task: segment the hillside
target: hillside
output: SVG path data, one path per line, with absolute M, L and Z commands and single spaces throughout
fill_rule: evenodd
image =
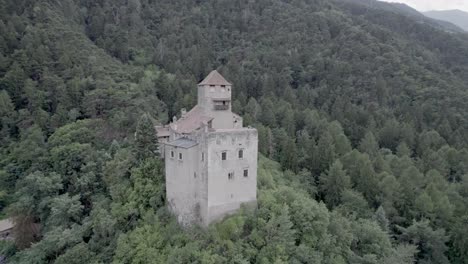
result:
M 428 17 L 440 20 L 449 22 L 458 26 L 468 32 L 468 12 L 466 12 L 459 10 L 445 10 L 441 11 L 432 11 L 424 12 L 424 14 Z
M 171 263 L 468 263 L 467 233 L 468 197 L 468 35 L 451 31 L 378 2 L 350 0 L 218 0 L 198 1 L 178 0 L 22 1 L 0 0 L 0 214 L 15 219 L 17 241 L 0 241 L 0 254 L 11 263 L 142 263 L 152 260 Z M 182 108 L 191 108 L 195 103 L 197 82 L 213 69 L 218 69 L 233 85 L 233 110 L 243 116 L 245 124 L 258 128 L 260 144 L 259 203 L 256 212 L 243 211 L 206 230 L 180 228 L 165 206 L 164 178 L 161 161 L 149 153 L 156 145 L 153 124 L 168 122 Z
M 405 4 L 401 3 L 392 3 L 380 1 L 370 0 L 341 0 L 341 2 L 350 3 L 363 6 L 368 9 L 386 11 L 390 13 L 394 13 L 405 16 L 410 17 L 414 22 L 418 23 L 441 30 L 448 32 L 455 33 L 461 33 L 465 31 L 463 29 L 449 22 L 431 18 L 424 15 L 415 9 Z

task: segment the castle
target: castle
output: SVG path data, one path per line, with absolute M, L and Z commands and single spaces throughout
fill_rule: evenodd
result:
M 215 69 L 198 85 L 198 104 L 187 112 L 182 108 L 180 119 L 175 118 L 169 125 L 156 127 L 157 134 L 165 160 L 166 189 L 169 208 L 176 215 L 179 222 L 184 225 L 198 224 L 207 225 L 239 209 L 242 204 L 256 204 L 257 180 L 258 135 L 256 129 L 243 126 L 242 118 L 231 111 L 232 103 L 231 96 L 232 84 L 225 80 Z

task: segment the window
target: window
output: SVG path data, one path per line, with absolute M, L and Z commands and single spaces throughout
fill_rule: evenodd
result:
M 194 178 L 197 178 L 197 175 L 195 171 L 194 174 Z
M 183 158 L 183 157 L 182 153 L 179 153 L 179 160 L 182 160 Z
M 229 172 L 228 174 L 228 178 L 229 180 L 233 180 L 234 178 L 234 172 Z
M 204 152 L 202 152 L 201 155 L 201 161 L 204 161 Z
M 225 85 L 221 85 L 222 88 L 225 88 L 227 86 Z
M 171 151 L 171 158 L 174 158 L 175 154 L 174 155 L 174 151 Z
M 229 109 L 230 101 L 228 100 L 221 100 L 215 99 L 214 101 L 213 99 L 213 104 L 214 110 L 227 110 Z
M 243 153 L 244 155 L 243 149 L 240 149 L 238 152 L 238 157 L 239 159 L 243 159 L 243 155 L 244 157 Z
M 222 160 L 227 160 L 227 152 L 225 151 L 223 152 L 222 153 Z
M 248 176 L 248 169 L 244 169 L 243 174 L 243 175 L 246 179 Z

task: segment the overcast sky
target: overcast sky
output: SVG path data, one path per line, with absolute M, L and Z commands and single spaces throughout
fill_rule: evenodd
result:
M 404 3 L 420 11 L 439 10 L 461 9 L 460 10 L 468 11 L 468 0 L 383 0 L 381 1 L 392 2 L 397 2 Z

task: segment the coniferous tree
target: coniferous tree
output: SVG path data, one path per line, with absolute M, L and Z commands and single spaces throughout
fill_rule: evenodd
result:
M 379 207 L 375 213 L 374 216 L 374 218 L 383 230 L 387 232 L 389 231 L 389 221 L 387 218 L 385 210 L 382 206 L 379 206 Z
M 138 122 L 135 134 L 135 147 L 137 159 L 142 160 L 154 157 L 159 155 L 158 150 L 158 146 L 157 137 L 153 123 L 151 119 L 148 114 L 143 114 L 140 118 Z
M 320 188 L 322 192 L 324 199 L 328 206 L 332 208 L 340 204 L 342 195 L 345 190 L 350 188 L 351 186 L 350 178 L 343 169 L 342 163 L 338 160 L 331 165 L 329 169 L 326 173 L 322 173 L 320 177 Z

